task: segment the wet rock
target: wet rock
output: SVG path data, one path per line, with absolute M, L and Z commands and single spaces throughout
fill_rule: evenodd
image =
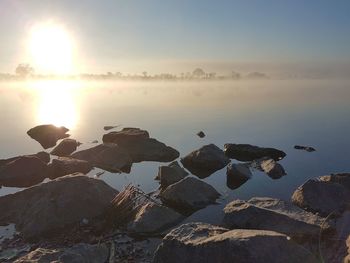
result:
M 274 160 L 269 158 L 263 158 L 256 161 L 254 161 L 256 167 L 259 167 L 260 170 L 264 172 L 270 177 L 273 179 L 278 179 L 285 175 L 286 175 L 286 173 L 282 165 L 278 163 Z
M 63 140 L 51 151 L 52 156 L 53 155 L 64 157 L 68 156 L 75 151 L 79 145 L 81 145 L 82 144 L 74 139 L 71 139 L 67 138 Z
M 227 173 L 226 171 L 227 179 L 227 186 L 231 189 L 237 189 L 252 177 L 252 174 L 248 166 L 244 164 L 229 164 L 227 167 Z
M 342 185 L 345 187 L 349 190 L 350 190 L 350 173 L 336 173 L 338 174 L 334 174 L 322 176 L 320 178 L 321 181 L 333 183 L 337 183 Z
M 125 152 L 129 154 L 133 162 L 150 161 L 169 162 L 174 160 L 179 157 L 179 152 L 171 147 L 165 145 L 165 144 L 160 142 L 155 139 L 149 137 L 149 133 L 147 131 L 136 128 L 125 128 L 120 131 L 111 132 L 103 136 L 103 143 L 114 143 L 119 145 Z
M 42 151 L 35 154 L 27 155 L 17 156 L 6 159 L 0 159 L 0 168 L 8 163 L 12 162 L 13 161 L 22 157 L 36 157 L 38 158 L 45 163 L 49 163 L 50 161 L 50 154 L 44 151 Z
M 88 161 L 92 166 L 96 167 L 112 172 L 124 172 L 129 173 L 132 164 L 132 160 L 129 154 L 125 152 L 125 150 L 113 143 L 104 143 L 88 149 L 76 152 L 71 155 L 72 158 Z
M 308 152 L 312 152 L 316 151 L 316 149 L 312 147 L 308 146 L 295 145 L 294 148 L 300 150 L 304 150 Z
M 207 177 L 218 170 L 222 169 L 228 164 L 230 160 L 226 157 L 223 151 L 214 144 L 210 144 L 204 146 L 199 149 L 192 152 L 183 158 L 181 158 L 181 162 L 185 168 L 195 175 L 199 177 L 199 178 L 203 178 Z
M 69 227 L 80 222 L 86 217 L 89 221 L 102 214 L 109 205 L 113 198 L 118 192 L 101 180 L 90 178 L 84 175 L 68 175 L 49 182 L 40 184 L 16 193 L 0 197 L 0 225 L 12 223 L 16 224 L 16 230 L 20 232 L 23 237 L 30 240 L 36 239 L 42 236 L 53 236 L 57 233 L 69 231 Z
M 164 189 L 170 185 L 175 183 L 181 180 L 187 176 L 188 174 L 176 161 L 166 166 L 160 166 L 159 168 L 157 177 L 155 179 L 160 181 L 161 188 Z
M 71 158 L 65 157 L 61 157 L 57 159 L 53 159 L 51 164 L 49 164 L 50 171 L 49 178 L 52 179 L 56 179 L 56 178 L 75 173 L 79 173 L 86 174 L 92 170 L 93 168 L 91 164 L 89 162 L 82 160 Z
M 321 230 L 321 226 L 310 222 L 301 220 L 301 218 L 297 216 L 294 217 L 292 213 L 283 213 L 262 207 L 258 206 L 258 203 L 254 204 L 240 200 L 236 200 L 229 203 L 224 209 L 225 216 L 222 223 L 224 227 L 232 229 L 249 229 L 270 230 L 285 234 L 291 237 L 296 241 L 315 240 L 317 239 Z
M 118 125 L 114 126 L 105 126 L 102 128 L 106 131 L 119 127 L 121 125 Z
M 340 184 L 331 182 L 316 180 L 318 179 L 310 179 L 296 189 L 292 196 L 292 202 L 296 205 L 302 208 L 312 212 L 321 214 L 323 216 L 327 216 L 331 214 L 335 216 L 340 214 L 349 206 L 350 198 L 350 192 L 347 188 Z
M 66 128 L 62 126 L 63 127 L 57 127 L 53 125 L 49 124 L 50 125 L 40 125 L 33 128 L 27 131 L 27 134 L 33 139 L 39 142 L 44 149 L 50 148 L 56 145 L 56 144 L 59 139 L 63 139 L 68 137 L 71 135 L 67 134 L 66 133 L 70 130 Z
M 287 154 L 282 151 L 277 149 L 271 148 L 265 148 L 251 145 L 247 144 L 225 144 L 224 147 L 224 151 L 226 155 L 230 158 L 235 159 L 241 161 L 252 161 L 263 158 L 264 157 L 269 157 L 277 161 L 283 159 L 286 155 Z
M 201 131 L 197 133 L 197 136 L 201 138 L 204 138 L 205 137 L 205 133 L 202 131 Z
M 99 245 L 92 245 L 83 243 L 79 243 L 71 247 L 45 248 L 38 248 L 35 250 L 15 261 L 17 263 L 49 263 L 53 262 L 58 263 L 84 262 L 95 263 L 107 262 L 109 254 L 109 250 L 107 246 L 103 244 Z
M 169 186 L 159 195 L 164 204 L 168 205 L 185 214 L 190 213 L 205 207 L 210 204 L 213 204 L 220 195 L 212 186 L 202 181 L 192 177 L 186 177 L 180 181 Z
M 48 173 L 48 169 L 47 164 L 37 157 L 33 156 L 22 156 L 17 158 L 12 161 L 6 163 L 0 167 L 0 185 L 10 187 L 28 187 L 39 183 L 43 181 L 47 177 Z
M 288 262 L 305 262 L 309 263 L 313 262 L 317 262 L 309 252 L 289 239 L 286 235 L 271 231 L 255 230 L 247 230 L 239 229 L 230 231 L 224 228 L 201 223 L 184 224 L 173 230 L 164 237 L 162 244 L 157 247 L 153 263 L 157 263 L 168 262 L 166 263 L 179 262 L 185 263 L 220 262 L 255 263 L 259 262 L 263 263 L 267 262 L 271 263 Z

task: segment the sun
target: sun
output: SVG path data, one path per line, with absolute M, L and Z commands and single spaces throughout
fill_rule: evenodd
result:
M 48 74 L 68 74 L 72 72 L 73 68 L 73 41 L 67 30 L 61 25 L 49 22 L 33 26 L 31 32 L 29 42 L 29 50 L 31 63 L 37 72 Z

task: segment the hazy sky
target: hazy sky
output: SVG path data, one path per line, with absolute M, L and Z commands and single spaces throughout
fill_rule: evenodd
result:
M 79 61 L 79 71 L 101 72 L 108 71 L 131 71 L 168 69 L 172 65 L 181 65 L 233 63 L 291 63 L 350 62 L 350 0 L 240 0 L 224 0 L 220 1 L 206 0 L 118 0 L 102 1 L 80 0 L 0 0 L 0 72 L 13 72 L 15 65 L 26 60 L 25 53 L 27 46 L 28 31 L 32 25 L 51 20 L 64 26 L 74 40 L 76 56 Z

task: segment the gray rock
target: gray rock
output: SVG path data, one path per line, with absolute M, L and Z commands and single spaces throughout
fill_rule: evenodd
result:
M 164 203 L 184 213 L 190 213 L 194 211 L 205 207 L 210 204 L 213 204 L 220 195 L 212 186 L 202 181 L 192 177 L 186 177 L 180 181 L 169 186 L 160 194 L 160 197 L 163 202 Z
M 323 216 L 327 216 L 331 214 L 334 216 L 341 214 L 349 205 L 350 199 L 350 192 L 347 188 L 340 184 L 331 182 L 316 180 L 318 179 L 310 179 L 296 189 L 292 196 L 292 202 L 296 205 L 304 209 L 308 210 L 312 212 L 321 214 Z
M 49 263 L 53 262 L 58 263 L 69 263 L 73 262 L 78 263 L 78 262 L 85 263 L 98 263 L 107 262 L 109 254 L 109 250 L 107 246 L 103 244 L 99 245 L 92 245 L 83 243 L 79 243 L 71 247 L 57 248 L 38 248 L 26 255 L 16 260 L 15 263 Z
M 315 148 L 308 146 L 295 145 L 294 148 L 300 150 L 304 150 L 308 152 L 312 152 L 316 151 Z
M 129 223 L 127 228 L 129 232 L 134 232 L 140 234 L 150 234 L 159 233 L 175 225 L 185 218 L 180 214 L 169 208 L 152 202 L 148 202 L 139 208 L 132 222 Z
M 269 157 L 277 161 L 278 160 L 283 159 L 286 155 L 287 154 L 282 151 L 277 149 L 260 147 L 247 144 L 225 144 L 224 147 L 224 151 L 226 155 L 230 158 L 235 159 L 241 161 L 252 161 L 263 158 L 264 157 Z
M 115 143 L 131 156 L 133 162 L 150 161 L 169 162 L 174 160 L 179 157 L 179 152 L 171 147 L 168 146 L 152 138 L 149 138 L 149 134 L 147 131 L 136 128 L 125 128 L 120 131 L 111 132 L 103 136 L 103 143 Z
M 52 156 L 53 155 L 64 157 L 68 156 L 74 152 L 81 143 L 73 139 L 65 138 L 67 139 L 62 140 L 51 152 Z
M 199 177 L 199 178 L 203 178 L 207 177 L 218 170 L 222 169 L 228 164 L 230 160 L 226 157 L 223 151 L 214 144 L 210 144 L 204 146 L 197 150 L 192 152 L 183 158 L 181 158 L 181 162 L 185 168 L 189 170 L 193 174 Z
M 48 173 L 48 169 L 47 164 L 38 158 L 34 156 L 21 156 L 11 161 L 6 163 L 0 167 L 0 185 L 10 187 L 28 187 L 39 183 L 43 181 L 47 177 Z
M 227 186 L 231 189 L 237 189 L 252 177 L 252 174 L 249 168 L 246 164 L 229 164 L 227 167 L 227 173 L 226 171 L 227 179 Z
M 169 263 L 177 262 L 186 263 L 226 262 L 245 263 L 270 263 L 291 262 L 289 263 L 302 262 L 308 263 L 317 262 L 309 252 L 289 239 L 286 235 L 271 231 L 255 230 L 246 230 L 240 229 L 228 231 L 227 229 L 215 226 L 199 223 L 191 223 L 182 225 L 175 229 L 165 236 L 162 243 L 156 250 L 153 262 L 158 263 L 166 262 Z
M 62 126 L 63 127 L 57 127 L 53 125 L 49 124 L 50 125 L 40 125 L 33 128 L 27 131 L 27 134 L 33 139 L 39 142 L 44 149 L 50 148 L 56 145 L 56 144 L 59 139 L 63 139 L 68 137 L 71 135 L 67 134 L 66 133 L 70 130 L 66 128 Z
M 0 197 L 0 225 L 12 223 L 16 224 L 16 230 L 20 232 L 25 239 L 35 239 L 42 236 L 50 236 L 62 231 L 69 231 L 69 226 L 80 222 L 86 217 L 89 221 L 102 214 L 109 205 L 113 198 L 118 192 L 101 180 L 90 178 L 84 175 L 68 175 L 49 182 L 40 184 L 16 193 Z
M 50 161 L 50 154 L 44 151 L 42 151 L 35 154 L 27 155 L 25 155 L 17 156 L 6 159 L 0 159 L 0 168 L 8 163 L 12 162 L 13 161 L 22 157 L 36 157 L 40 159 L 42 161 L 46 163 L 49 163 Z
M 175 183 L 181 180 L 187 176 L 188 174 L 176 161 L 166 166 L 160 166 L 158 170 L 158 174 L 155 179 L 160 181 L 161 188 L 164 189 L 170 185 Z
M 269 158 L 263 158 L 256 161 L 256 166 L 257 166 L 270 177 L 273 179 L 278 179 L 285 175 L 286 175 L 286 173 L 282 165 L 278 163 L 274 160 Z
M 76 152 L 71 155 L 72 158 L 88 161 L 92 166 L 96 167 L 112 172 L 124 172 L 129 173 L 132 165 L 132 160 L 129 154 L 125 152 L 125 150 L 113 143 L 104 143 L 88 149 Z
M 92 170 L 93 168 L 91 164 L 89 162 L 82 160 L 71 158 L 65 157 L 61 157 L 57 159 L 53 159 L 51 164 L 49 164 L 50 171 L 49 178 L 52 179 L 56 179 L 56 178 L 75 173 L 79 173 L 86 174 Z

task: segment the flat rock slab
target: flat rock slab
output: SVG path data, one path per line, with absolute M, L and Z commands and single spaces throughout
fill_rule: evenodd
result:
M 192 152 L 185 157 L 181 158 L 181 162 L 185 168 L 195 175 L 200 178 L 204 178 L 209 176 L 213 173 L 225 167 L 230 161 L 225 155 L 223 151 L 214 144 L 210 144 L 204 146 L 199 149 Z
M 166 166 L 160 166 L 158 170 L 158 173 L 155 179 L 160 181 L 160 185 L 162 189 L 164 189 L 170 185 L 175 183 L 181 180 L 187 176 L 188 174 L 185 169 L 184 169 L 179 165 L 177 161 L 176 161 Z
M 289 263 L 302 262 L 308 263 L 317 262 L 307 250 L 288 239 L 286 235 L 271 231 L 257 230 L 245 230 L 239 229 L 230 231 L 226 229 L 211 225 L 199 223 L 192 223 L 182 225 L 172 231 L 164 237 L 163 241 L 156 250 L 153 263 L 161 263 L 165 262 L 169 263 L 176 262 L 186 263 L 221 262 L 250 263 L 270 263 L 291 262 Z
M 124 172 L 129 173 L 132 165 L 132 160 L 129 154 L 122 148 L 116 144 L 112 143 L 104 143 L 88 149 L 76 152 L 71 155 L 72 158 L 88 161 L 92 166 L 96 167 L 112 172 Z
M 70 130 L 66 128 L 62 126 L 63 127 L 57 127 L 53 125 L 49 124 L 47 125 L 40 125 L 33 128 L 27 131 L 27 134 L 33 139 L 39 142 L 44 149 L 50 148 L 55 146 L 58 140 L 66 138 L 70 136 L 70 135 L 66 133 Z
M 69 175 L 46 183 L 43 183 L 16 193 L 0 197 L 0 224 L 5 224 L 14 223 L 16 226 L 16 230 L 20 232 L 23 237 L 30 240 L 43 236 L 51 236 L 62 231 L 69 231 L 69 226 L 80 222 L 84 219 L 90 220 L 101 215 L 110 204 L 111 201 L 118 192 L 101 180 L 90 178 L 84 175 Z
M 252 161 L 266 157 L 269 157 L 277 161 L 283 159 L 286 155 L 286 153 L 280 150 L 273 148 L 267 148 L 255 146 L 248 144 L 225 144 L 224 147 L 224 151 L 226 155 L 230 158 L 235 159 L 241 161 Z
M 50 154 L 44 151 L 42 151 L 35 154 L 25 155 L 17 156 L 6 159 L 0 159 L 0 168 L 8 163 L 12 162 L 13 161 L 22 157 L 36 157 L 40 159 L 42 161 L 46 163 L 49 163 L 50 161 Z
M 212 186 L 202 181 L 192 177 L 186 177 L 180 181 L 169 186 L 160 194 L 160 198 L 165 204 L 170 206 L 183 213 L 187 214 L 203 208 L 210 204 L 213 204 L 220 195 Z
M 252 175 L 252 174 L 247 164 L 229 164 L 227 167 L 227 173 L 226 171 L 227 179 L 227 186 L 231 189 L 236 189 L 238 188 L 250 179 L 251 179 Z
M 155 139 L 149 137 L 149 133 L 147 131 L 136 128 L 125 128 L 120 131 L 114 131 L 104 135 L 103 140 L 104 143 L 114 143 L 121 147 L 125 152 L 129 154 L 133 162 L 151 161 L 168 162 L 172 161 L 179 157 L 179 152 L 173 148 L 164 144 L 165 143 L 160 142 Z
M 37 157 L 35 156 L 22 156 L 6 163 L 0 167 L 0 185 L 8 187 L 29 187 L 39 183 L 43 181 L 48 175 L 49 170 L 47 164 Z
M 292 196 L 292 202 L 296 205 L 306 210 L 310 211 L 314 213 L 318 213 L 323 216 L 327 216 L 331 215 L 336 216 L 340 215 L 349 205 L 350 201 L 350 191 L 345 187 L 342 184 L 318 180 L 319 179 L 310 179 L 296 189 Z
M 62 157 L 68 156 L 74 152 L 81 143 L 73 139 L 65 138 L 67 139 L 63 139 L 51 152 L 52 155 L 54 155 Z
M 71 247 L 45 248 L 38 248 L 24 256 L 20 258 L 15 261 L 17 263 L 49 263 L 53 262 L 58 263 L 85 262 L 94 263 L 98 263 L 107 262 L 109 254 L 109 249 L 105 244 L 97 245 L 92 245 L 83 243 L 79 243 Z
M 53 159 L 51 164 L 49 164 L 50 173 L 49 174 L 49 178 L 52 179 L 56 179 L 56 178 L 75 173 L 79 173 L 86 174 L 90 172 L 93 168 L 93 167 L 88 161 L 82 160 L 66 157 L 61 157 L 57 159 Z

